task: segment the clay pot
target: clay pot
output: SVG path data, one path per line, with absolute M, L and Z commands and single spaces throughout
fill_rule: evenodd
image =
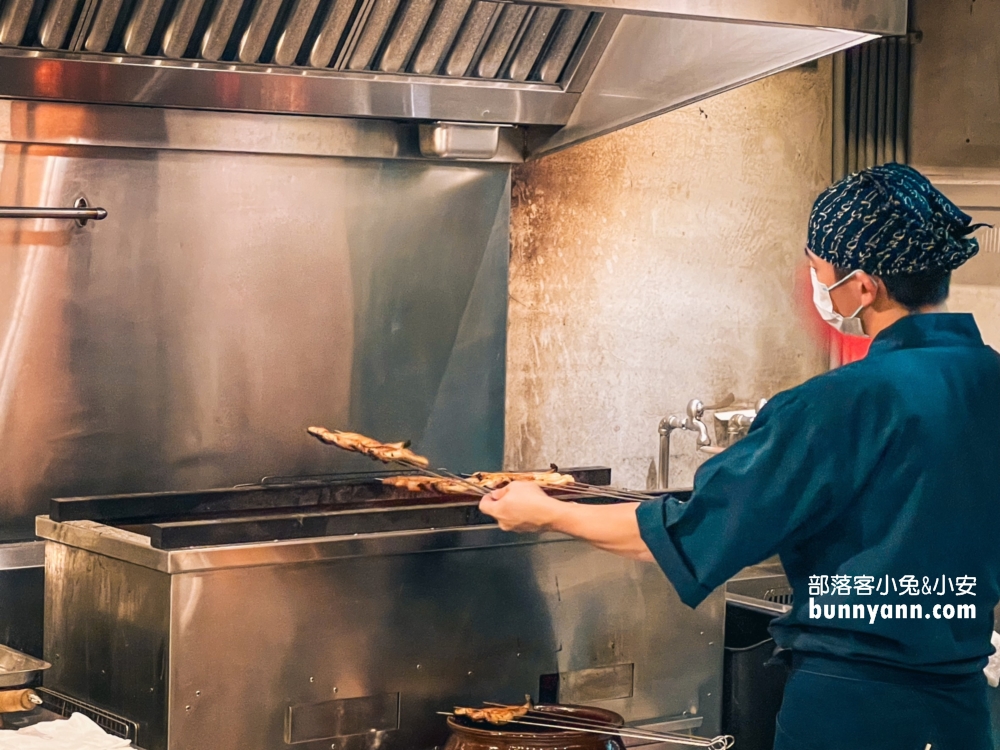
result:
M 580 731 L 539 728 L 514 723 L 497 726 L 452 716 L 447 721 L 451 733 L 443 750 L 624 750 L 624 745 L 619 737 Z M 543 712 L 551 717 L 552 722 L 577 719 L 600 722 L 616 727 L 623 726 L 624 720 L 619 714 L 606 710 L 592 707 L 565 705 L 542 705 L 533 707 L 533 712 Z M 545 722 L 547 718 L 529 714 L 524 720 Z

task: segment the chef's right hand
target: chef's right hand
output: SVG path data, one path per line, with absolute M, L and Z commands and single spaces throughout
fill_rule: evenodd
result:
M 525 533 L 552 530 L 557 518 L 566 510 L 566 504 L 549 496 L 535 482 L 517 481 L 492 492 L 482 498 L 479 507 L 482 512 L 496 519 L 502 530 Z

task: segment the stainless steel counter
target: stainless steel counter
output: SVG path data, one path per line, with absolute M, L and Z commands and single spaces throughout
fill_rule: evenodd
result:
M 36 528 L 46 541 L 46 658 L 53 663 L 46 685 L 140 723 L 138 744 L 150 750 L 208 750 L 223 746 L 268 750 L 292 743 L 298 750 L 428 748 L 441 744 L 446 728 L 435 712 L 468 702 L 519 700 L 525 695 L 605 706 L 640 724 L 694 720 L 701 735 L 716 735 L 720 724 L 724 613 L 724 594 L 720 589 L 694 611 L 683 605 L 657 566 L 617 558 L 560 535 L 517 536 L 489 527 L 452 528 L 166 551 L 151 548 L 148 537 L 92 522 L 55 522 L 43 517 Z

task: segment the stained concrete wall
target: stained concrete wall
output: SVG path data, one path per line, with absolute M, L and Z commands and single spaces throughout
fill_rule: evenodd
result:
M 510 468 L 604 464 L 612 466 L 616 483 L 645 488 L 654 478 L 659 418 L 682 410 L 693 396 L 709 403 L 731 391 L 746 404 L 796 384 L 826 368 L 826 350 L 808 333 L 795 293 L 810 204 L 830 180 L 832 76 L 828 60 L 816 67 L 793 70 L 515 169 L 513 187 L 508 356 L 506 463 Z M 697 462 L 693 433 L 675 433 L 672 486 L 689 485 Z
M 1000 202 L 1000 32 L 1000 0 L 912 0 L 910 26 L 921 34 L 913 50 L 911 134 L 911 160 L 924 170 L 950 173 L 950 180 L 961 182 L 971 179 L 993 188 L 983 190 L 971 205 L 946 180 L 938 186 L 969 211 L 975 221 L 995 223 Z M 983 257 L 987 251 L 996 252 L 997 242 L 986 242 L 984 230 L 979 235 L 984 253 L 953 280 L 949 310 L 973 313 L 986 342 L 1000 350 L 1000 287 L 995 270 L 998 261 Z
M 920 165 L 985 168 L 1000 168 L 1000 11 L 1000 0 L 911 0 L 910 26 L 922 36 L 913 49 L 910 150 L 911 162 Z

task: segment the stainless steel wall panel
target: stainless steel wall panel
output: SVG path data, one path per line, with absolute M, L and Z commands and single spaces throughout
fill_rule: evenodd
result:
M 296 0 L 288 19 L 277 43 L 274 56 L 274 62 L 279 65 L 288 66 L 293 64 L 298 56 L 304 40 L 319 5 L 319 0 Z
M 238 48 L 237 56 L 240 61 L 246 63 L 254 63 L 258 61 L 282 4 L 283 0 L 257 0 L 248 25 L 240 41 Z
M 181 59 L 190 44 L 198 18 L 204 6 L 205 0 L 180 0 L 164 33 L 163 45 L 163 53 L 168 57 Z
M 439 0 L 434 14 L 429 23 L 427 34 L 418 46 L 411 68 L 411 72 L 427 75 L 437 72 L 446 52 L 450 49 L 467 14 L 472 5 L 472 0 Z
M 404 69 L 420 36 L 424 31 L 437 0 L 409 0 L 404 9 L 401 11 L 383 51 L 377 68 L 382 71 L 389 72 L 398 72 Z
M 507 165 L 456 165 L 192 152 L 7 145 L 0 174 L 0 203 L 69 206 L 80 193 L 108 208 L 109 219 L 82 230 L 58 222 L 11 221 L 0 240 L 0 458 L 0 538 L 26 538 L 32 534 L 32 519 L 52 496 L 223 486 L 254 481 L 265 475 L 321 473 L 369 465 L 309 440 L 303 428 L 317 422 L 385 436 L 405 436 L 440 464 L 456 469 L 499 468 L 502 454 L 508 193 Z
M 532 18 L 508 67 L 505 77 L 513 80 L 526 81 L 530 75 L 546 42 L 561 11 L 554 8 L 541 8 L 536 11 Z

